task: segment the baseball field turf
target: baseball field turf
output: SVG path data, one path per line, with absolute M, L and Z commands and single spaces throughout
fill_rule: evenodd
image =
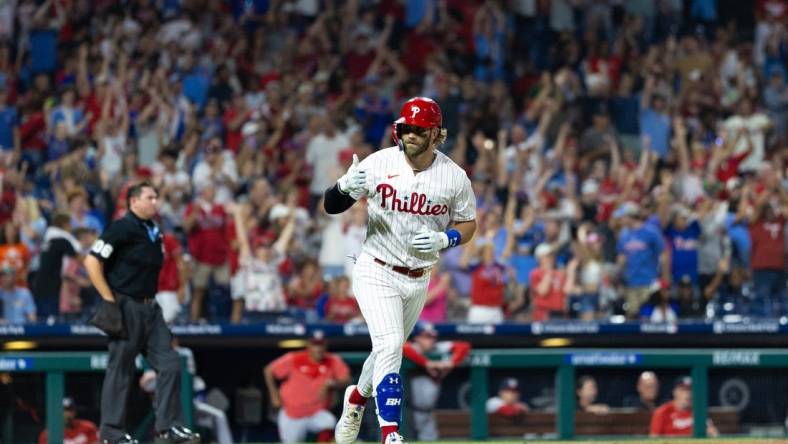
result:
M 510 444 L 514 443 L 533 444 L 575 444 L 579 443 L 598 444 L 699 444 L 712 443 L 735 444 L 745 444 L 749 443 L 762 444 L 788 444 L 788 439 L 768 438 L 750 438 L 741 437 L 737 438 L 691 439 L 644 438 L 642 439 L 618 439 L 612 440 L 590 439 L 566 441 L 546 440 L 493 440 L 482 441 L 486 444 Z M 471 441 L 460 441 L 443 440 L 430 442 L 430 444 L 440 443 L 451 444 L 475 444 L 479 442 Z M 421 443 L 426 444 L 428 442 L 419 442 L 411 441 L 408 443 L 415 444 Z

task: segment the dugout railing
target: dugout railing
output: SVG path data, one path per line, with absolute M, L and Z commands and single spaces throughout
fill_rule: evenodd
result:
M 501 349 L 481 349 L 472 351 L 462 366 L 470 367 L 470 381 L 471 439 L 479 441 L 487 440 L 489 433 L 488 417 L 485 407 L 486 401 L 491 394 L 489 386 L 489 370 L 494 369 L 512 369 L 545 368 L 556 370 L 557 416 L 556 426 L 559 439 L 572 439 L 575 435 L 575 401 L 576 368 L 594 367 L 659 369 L 664 368 L 689 369 L 692 379 L 693 437 L 706 437 L 706 424 L 708 416 L 709 370 L 713 368 L 788 368 L 788 349 L 660 349 L 638 350 L 606 349 L 541 349 L 523 350 Z M 340 353 L 349 365 L 362 365 L 367 353 Z M 407 379 L 407 371 L 412 364 L 403 360 L 403 376 Z
M 45 373 L 45 420 L 48 433 L 48 444 L 63 444 L 63 412 L 62 401 L 65 394 L 65 383 L 66 373 L 73 372 L 104 372 L 107 367 L 108 354 L 104 352 L 34 352 L 20 353 L 0 353 L 0 372 L 19 373 Z M 180 392 L 184 418 L 187 426 L 191 426 L 193 422 L 193 377 L 188 371 L 186 357 L 181 356 L 181 383 Z M 149 367 L 143 360 L 138 358 L 137 363 L 138 370 Z M 3 436 L 3 442 L 12 442 L 10 436 Z M 12 432 L 6 426 L 3 435 L 8 435 Z

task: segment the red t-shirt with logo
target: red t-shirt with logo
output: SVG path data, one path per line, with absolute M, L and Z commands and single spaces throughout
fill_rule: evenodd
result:
M 566 280 L 566 276 L 563 271 L 555 270 L 548 271 L 540 268 L 536 268 L 530 272 L 529 281 L 532 295 L 533 313 L 533 319 L 536 321 L 542 321 L 547 319 L 549 312 L 556 311 L 564 311 L 566 296 L 564 292 L 564 288 Z M 553 279 L 546 295 L 537 295 L 536 290 L 539 286 L 541 282 L 545 278 Z
M 693 428 L 693 419 L 691 410 L 682 411 L 677 409 L 672 401 L 657 408 L 653 413 L 650 426 L 650 434 L 658 436 L 691 436 Z
M 358 316 L 360 312 L 358 305 L 355 299 L 356 298 L 348 297 L 342 299 L 333 297 L 330 297 L 325 306 L 326 319 L 338 323 L 345 323 Z
M 162 267 L 159 276 L 158 287 L 158 291 L 177 291 L 180 285 L 176 259 L 182 254 L 182 248 L 177 238 L 172 233 L 167 233 L 163 235 L 163 243 L 164 257 Z
M 321 389 L 329 379 L 342 380 L 349 377 L 349 368 L 339 356 L 328 352 L 320 362 L 314 362 L 306 349 L 286 354 L 271 363 L 273 375 L 278 379 L 285 380 L 280 389 L 280 394 L 285 413 L 291 418 L 302 418 L 310 416 L 326 408 L 326 401 L 329 397 L 322 398 L 320 395 Z
M 481 264 L 474 269 L 472 273 L 471 292 L 471 304 L 492 307 L 502 307 L 504 299 L 505 279 L 505 268 L 499 264 L 495 263 L 493 264 Z
M 760 270 L 782 270 L 784 266 L 785 243 L 784 234 L 785 218 L 781 216 L 771 221 L 761 220 L 755 223 L 750 226 L 750 234 L 752 242 L 752 268 Z
M 229 243 L 226 237 L 227 231 L 227 216 L 222 205 L 215 204 L 205 207 L 197 203 L 192 203 L 187 207 L 185 217 L 189 217 L 192 213 L 197 212 L 195 225 L 188 234 L 188 246 L 191 253 L 197 262 L 213 266 L 220 266 L 226 264 L 228 257 Z
M 99 442 L 98 437 L 97 428 L 95 424 L 88 420 L 74 419 L 72 425 L 72 426 L 64 429 L 64 435 L 63 444 L 96 444 Z M 38 442 L 41 444 L 46 444 L 48 439 L 48 432 L 45 430 L 40 433 Z

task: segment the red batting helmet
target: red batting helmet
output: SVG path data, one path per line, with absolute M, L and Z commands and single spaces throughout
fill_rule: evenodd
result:
M 401 149 L 403 149 L 401 142 L 401 129 L 400 125 L 404 124 L 427 128 L 439 128 L 441 131 L 438 143 L 444 143 L 446 136 L 446 131 L 442 127 L 442 113 L 438 104 L 432 99 L 425 97 L 415 97 L 406 101 L 403 105 L 400 112 L 400 116 L 394 123 L 392 130 L 392 135 L 394 140 Z

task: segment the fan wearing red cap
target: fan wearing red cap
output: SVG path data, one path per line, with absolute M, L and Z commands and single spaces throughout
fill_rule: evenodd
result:
M 398 429 L 400 419 L 404 387 L 399 373 L 405 339 L 411 332 L 425 303 L 431 268 L 436 264 L 441 250 L 457 246 L 469 240 L 476 229 L 475 197 L 467 173 L 437 148 L 446 140 L 440 107 L 434 100 L 424 97 L 414 97 L 403 104 L 399 117 L 393 124 L 392 131 L 396 145 L 373 153 L 360 162 L 356 155 L 348 171 L 325 193 L 324 204 L 327 214 L 343 213 L 362 197 L 368 198 L 369 229 L 352 272 L 352 288 L 362 314 L 368 326 L 372 340 L 372 352 L 364 365 L 357 385 L 351 385 L 345 393 L 343 414 L 337 425 L 335 439 L 338 444 L 354 442 L 357 437 L 367 399 L 375 394 L 383 444 L 404 443 Z

